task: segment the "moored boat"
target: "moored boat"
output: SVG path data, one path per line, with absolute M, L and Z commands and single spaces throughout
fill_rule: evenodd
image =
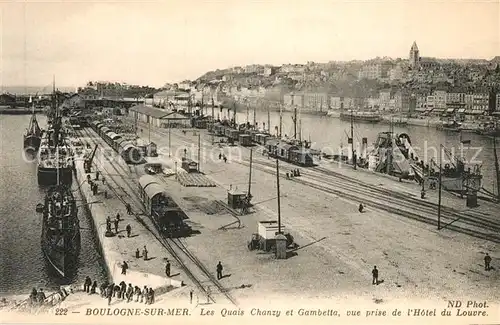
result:
M 382 116 L 376 112 L 366 111 L 356 111 L 351 110 L 347 111 L 344 111 L 340 113 L 340 119 L 349 121 L 351 120 L 355 122 L 377 123 L 381 121 L 382 121 Z
M 38 123 L 34 109 L 29 124 L 29 125 L 25 132 L 23 136 L 23 146 L 26 151 L 32 151 L 36 152 L 40 146 L 42 135 L 42 131 Z
M 42 212 L 42 223 L 41 246 L 43 253 L 51 267 L 56 271 L 58 275 L 64 278 L 69 277 L 75 272 L 77 259 L 80 249 L 80 229 L 75 198 L 72 193 L 71 188 L 65 185 L 57 185 L 48 189 L 46 194 L 44 203 L 37 206 L 37 212 Z

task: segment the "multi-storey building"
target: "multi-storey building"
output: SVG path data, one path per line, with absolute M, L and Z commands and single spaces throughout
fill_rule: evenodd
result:
M 388 77 L 388 73 L 391 68 L 391 64 L 389 63 L 377 63 L 373 64 L 370 64 L 363 66 L 359 72 L 359 79 L 377 79 L 386 78 Z
M 495 97 L 495 112 L 500 112 L 500 93 L 497 93 Z
M 296 105 L 301 108 L 303 105 L 303 96 L 300 94 L 290 93 L 284 95 L 284 105 L 286 109 L 290 109 L 294 107 Z
M 338 96 L 333 96 L 331 97 L 330 98 L 330 105 L 329 105 L 331 110 L 340 110 L 351 109 L 355 108 L 355 102 L 353 98 Z
M 302 107 L 304 111 L 317 112 L 327 112 L 329 105 L 329 95 L 326 93 L 310 93 L 308 92 L 303 94 L 303 105 Z
M 389 90 L 383 90 L 379 92 L 379 101 L 380 109 L 385 111 L 386 110 L 390 110 L 391 106 L 391 91 Z

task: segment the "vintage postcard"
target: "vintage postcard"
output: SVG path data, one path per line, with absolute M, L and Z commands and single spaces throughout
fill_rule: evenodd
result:
M 225 0 L 107 1 L 6 1 L 0 3 L 0 323 L 89 323 L 218 323 L 405 324 L 500 324 L 500 62 L 499 0 L 483 1 Z

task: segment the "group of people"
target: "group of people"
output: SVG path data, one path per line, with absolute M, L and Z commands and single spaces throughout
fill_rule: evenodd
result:
M 286 173 L 286 178 L 289 179 L 291 177 L 296 177 L 301 176 L 299 169 L 294 169 L 289 172 L 291 173 Z
M 142 289 L 138 286 L 133 286 L 130 282 L 128 285 L 123 281 L 118 284 L 114 284 L 104 283 L 100 286 L 100 295 L 108 300 L 108 305 L 111 305 L 112 298 L 116 298 L 119 300 L 125 300 L 129 302 L 133 301 L 135 295 L 135 302 L 138 302 L 148 304 L 153 304 L 155 301 L 155 293 L 153 289 L 146 286 Z
M 148 251 L 146 247 L 147 246 L 144 246 L 142 252 L 142 256 L 144 260 L 148 260 Z M 137 248 L 135 253 L 135 257 L 138 258 L 142 257 L 141 256 L 138 248 Z
M 119 222 L 123 220 L 118 212 L 117 214 L 114 221 L 113 222 L 114 226 L 115 234 L 118 234 L 119 230 L 118 231 L 119 223 Z M 111 233 L 112 233 L 111 227 L 112 225 L 111 217 L 109 215 L 106 220 L 106 232 Z M 127 237 L 130 237 L 131 233 L 131 227 L 128 223 L 126 227 Z
M 43 305 L 46 299 L 46 296 L 42 288 L 38 292 L 36 288 L 33 288 L 31 293 L 30 294 L 29 298 L 31 305 L 35 306 L 36 305 Z
M 84 292 L 91 294 L 95 294 L 96 292 L 97 285 L 97 281 L 93 281 L 93 283 L 91 279 L 89 276 L 87 276 L 84 282 Z
M 227 156 L 226 158 L 225 154 L 221 153 L 219 155 L 219 160 L 222 160 L 220 159 L 224 160 L 225 163 L 227 163 Z

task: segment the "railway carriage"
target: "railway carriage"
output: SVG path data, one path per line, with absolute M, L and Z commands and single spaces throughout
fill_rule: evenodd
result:
M 312 155 L 310 151 L 304 148 L 297 148 L 297 149 L 289 151 L 289 158 L 290 162 L 298 165 L 305 166 L 312 166 L 314 165 L 314 161 Z
M 310 150 L 308 149 L 284 142 L 280 142 L 280 141 L 276 139 L 266 140 L 266 144 L 265 146 L 269 156 L 275 158 L 277 158 L 286 162 L 306 167 L 314 166 L 314 162 L 312 154 Z
M 172 238 L 187 236 L 191 234 L 191 228 L 183 220 L 187 218 L 184 213 L 168 195 L 166 191 L 166 186 L 158 181 L 156 178 L 150 175 L 144 175 L 139 180 L 139 192 L 141 199 L 141 201 L 149 216 L 162 235 Z
M 144 158 L 142 153 L 140 149 L 139 149 L 129 141 L 124 141 L 119 144 L 119 152 L 121 156 L 125 161 L 128 164 L 139 164 L 143 162 Z
M 251 139 L 251 135 L 247 134 L 240 134 L 238 139 L 240 144 L 240 145 L 245 146 L 251 146 L 253 144 Z
M 230 139 L 234 141 L 238 141 L 239 140 L 239 136 L 240 132 L 231 128 L 227 128 L 226 131 L 226 136 Z

